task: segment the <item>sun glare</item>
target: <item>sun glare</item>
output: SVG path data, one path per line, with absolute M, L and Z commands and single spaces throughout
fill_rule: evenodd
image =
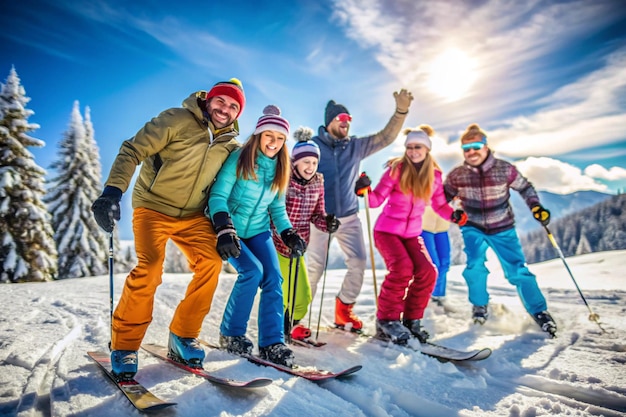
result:
M 474 61 L 463 52 L 457 49 L 448 49 L 435 58 L 431 64 L 428 72 L 427 87 L 434 93 L 450 101 L 454 101 L 464 97 L 473 84 L 477 77 Z

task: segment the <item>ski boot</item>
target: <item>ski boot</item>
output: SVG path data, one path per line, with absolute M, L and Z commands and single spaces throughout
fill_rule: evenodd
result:
M 551 315 L 550 315 L 548 311 L 543 311 L 538 313 L 533 314 L 532 316 L 535 321 L 541 328 L 545 332 L 549 334 L 552 338 L 556 337 L 557 326 Z
M 292 368 L 294 364 L 294 355 L 291 349 L 288 348 L 285 344 L 281 343 L 277 343 L 268 346 L 259 348 L 259 355 L 262 359 L 267 360 L 276 364 Z
M 488 317 L 488 305 L 480 306 L 474 305 L 472 308 L 472 318 L 474 323 L 477 324 L 483 325 L 486 321 Z
M 253 347 L 252 341 L 248 339 L 245 335 L 239 336 L 227 336 L 220 334 L 219 341 L 220 348 L 232 353 L 239 355 L 252 355 Z
M 403 325 L 410 331 L 412 335 L 418 339 L 420 343 L 425 343 L 430 336 L 428 332 L 421 326 L 421 319 L 403 319 Z
M 335 326 L 338 328 L 345 329 L 345 326 L 349 324 L 351 325 L 350 331 L 357 333 L 360 333 L 363 326 L 362 321 L 354 314 L 353 309 L 354 304 L 347 304 L 343 303 L 339 297 L 336 297 L 335 318 Z
M 183 338 L 178 336 L 171 332 L 170 331 L 168 346 L 168 356 L 173 360 L 192 367 L 195 368 L 202 368 L 202 363 L 204 359 L 205 355 L 204 349 L 200 345 L 196 338 Z
M 138 358 L 137 351 L 121 350 L 113 350 L 111 353 L 111 363 L 112 373 L 120 380 L 129 380 L 133 379 L 138 369 Z
M 381 340 L 387 340 L 399 345 L 406 345 L 411 336 L 410 331 L 398 320 L 380 320 L 376 319 L 376 333 L 375 337 Z

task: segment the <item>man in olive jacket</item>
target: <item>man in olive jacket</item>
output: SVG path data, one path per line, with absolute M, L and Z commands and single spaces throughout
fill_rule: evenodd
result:
M 201 366 L 205 353 L 197 341 L 203 320 L 209 311 L 223 261 L 216 250 L 216 235 L 210 222 L 203 213 L 208 200 L 208 191 L 222 165 L 231 152 L 240 146 L 235 137 L 239 134 L 237 120 L 245 106 L 245 97 L 241 83 L 236 79 L 214 84 L 211 90 L 194 93 L 184 100 L 181 108 L 170 108 L 151 120 L 131 139 L 124 141 L 113 164 L 102 195 L 93 203 L 92 210 L 97 223 L 107 232 L 112 233 L 115 221 L 120 219 L 120 198 L 128 188 L 137 166 L 142 164 L 132 195 L 134 240 L 138 263 L 128 276 L 112 320 L 111 361 L 113 371 L 119 378 L 128 379 L 138 371 L 137 353 L 152 318 L 154 295 L 161 280 L 167 240 L 171 239 L 186 257 L 193 274 L 184 298 L 178 306 L 171 321 L 168 346 L 171 355 L 192 366 Z
M 325 125 L 319 127 L 318 135 L 311 139 L 319 146 L 321 153 L 318 170 L 324 177 L 325 205 L 327 213 L 334 214 L 339 220 L 342 226 L 331 236 L 336 238 L 346 258 L 347 271 L 335 304 L 335 323 L 339 328 L 350 327 L 353 332 L 362 329 L 362 322 L 353 312 L 353 306 L 362 287 L 367 258 L 362 227 L 358 214 L 358 201 L 354 191 L 355 183 L 359 175 L 359 168 L 362 160 L 389 145 L 396 139 L 407 116 L 413 96 L 406 89 L 394 93 L 396 104 L 394 113 L 386 125 L 380 132 L 363 137 L 349 136 L 350 125 L 352 118 L 346 107 L 331 100 L 327 104 L 325 111 Z M 309 278 L 314 297 L 318 282 L 324 271 L 330 236 L 312 227 L 307 255 Z

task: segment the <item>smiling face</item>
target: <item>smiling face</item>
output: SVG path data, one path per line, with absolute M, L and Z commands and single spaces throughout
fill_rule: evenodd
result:
M 467 163 L 472 166 L 479 166 L 484 162 L 488 155 L 489 151 L 487 146 L 483 141 L 483 137 L 480 135 L 476 135 L 468 141 L 466 141 L 462 146 L 464 158 Z
M 297 172 L 303 179 L 308 181 L 314 176 L 317 171 L 318 167 L 319 159 L 313 156 L 308 156 L 298 159 L 294 164 L 295 168 Z
M 264 155 L 270 158 L 275 157 L 284 145 L 286 140 L 286 136 L 282 133 L 275 131 L 269 130 L 261 132 L 260 140 L 259 149 Z
M 423 161 L 426 157 L 429 151 L 427 147 L 421 144 L 412 143 L 407 145 L 405 149 L 406 149 L 406 156 L 410 159 L 412 163 L 418 163 Z
M 229 125 L 234 122 L 240 110 L 240 106 L 238 102 L 229 96 L 225 95 L 219 95 L 211 98 L 207 103 L 206 109 L 209 115 L 211 121 L 215 127 L 215 128 L 220 129 Z

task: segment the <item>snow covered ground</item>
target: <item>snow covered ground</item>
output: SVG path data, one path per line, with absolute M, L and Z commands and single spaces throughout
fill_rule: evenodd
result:
M 503 278 L 498 263 L 491 263 L 490 290 L 493 310 L 489 321 L 482 327 L 470 323 L 466 288 L 461 276 L 462 266 L 453 267 L 449 275 L 447 308 L 429 307 L 424 321 L 435 342 L 457 348 L 492 347 L 493 355 L 484 361 L 463 365 L 449 364 L 393 345 L 387 346 L 338 331 L 320 333 L 320 339 L 329 343 L 322 349 L 295 348 L 298 362 L 334 370 L 361 363 L 364 369 L 348 379 L 317 384 L 254 364 L 219 351 L 208 351 L 205 367 L 217 374 L 242 379 L 261 376 L 272 378 L 275 383 L 262 389 L 237 391 L 221 388 L 140 352 L 139 380 L 162 398 L 179 404 L 158 414 L 169 416 L 446 416 L 499 416 L 522 417 L 549 416 L 626 416 L 626 250 L 567 258 L 568 264 L 593 310 L 599 314 L 606 333 L 602 334 L 597 324 L 588 320 L 589 314 L 560 259 L 530 266 L 537 275 L 559 327 L 559 338 L 549 340 L 523 311 L 515 290 Z M 3 313 L 0 319 L 0 416 L 122 416 L 139 414 L 86 356 L 88 350 L 106 350 L 109 339 L 109 276 L 102 276 L 56 282 L 1 285 L 0 297 Z M 154 319 L 144 341 L 165 344 L 169 321 L 191 275 L 166 275 L 156 297 Z M 215 297 L 213 309 L 205 321 L 201 337 L 216 342 L 219 321 L 235 275 L 223 274 Z M 375 312 L 371 269 L 355 310 L 365 320 L 366 332 L 373 332 Z M 332 322 L 334 297 L 344 271 L 328 271 L 322 321 L 324 327 Z M 115 275 L 116 302 L 125 275 Z M 317 322 L 319 297 L 313 301 L 313 325 Z M 252 318 L 248 335 L 256 337 L 256 322 Z M 386 271 L 377 270 L 379 287 Z

